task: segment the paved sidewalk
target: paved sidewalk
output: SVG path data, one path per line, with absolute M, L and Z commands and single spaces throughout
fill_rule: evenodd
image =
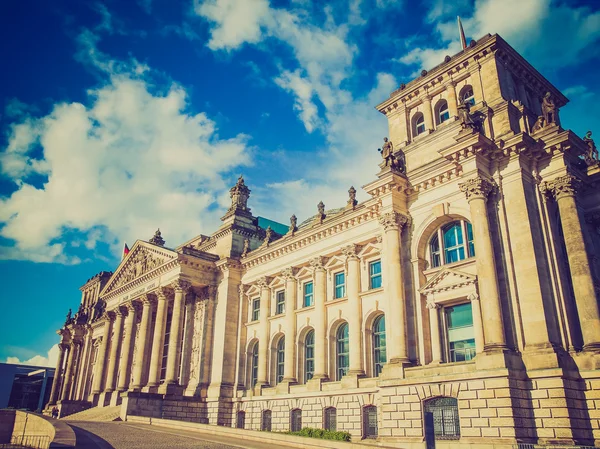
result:
M 125 422 L 87 422 L 79 421 L 69 422 L 65 420 L 73 429 L 77 437 L 77 448 L 88 449 L 178 449 L 191 448 L 214 449 L 283 449 L 287 446 L 280 446 L 258 442 L 232 439 L 230 436 L 226 437 L 183 430 L 167 428 L 142 424 L 132 424 Z

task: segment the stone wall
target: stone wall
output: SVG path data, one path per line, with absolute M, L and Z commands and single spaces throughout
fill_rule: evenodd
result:
M 208 415 L 207 404 L 198 400 L 197 398 L 189 397 L 185 397 L 178 399 L 174 399 L 167 397 L 163 400 L 162 411 L 162 418 L 176 420 L 208 424 Z

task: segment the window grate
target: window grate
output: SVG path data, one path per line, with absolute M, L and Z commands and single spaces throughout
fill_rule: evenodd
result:
M 458 403 L 457 399 L 448 397 L 441 397 L 439 398 L 435 398 L 425 402 L 424 409 L 425 413 L 431 413 L 433 417 L 433 422 L 435 439 L 460 439 L 460 427 L 458 409 Z

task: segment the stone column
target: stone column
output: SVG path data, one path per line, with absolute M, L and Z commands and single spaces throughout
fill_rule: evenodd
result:
M 293 268 L 288 268 L 283 270 L 282 275 L 286 281 L 285 296 L 285 347 L 284 376 L 283 382 L 295 383 L 297 380 L 295 375 L 294 366 L 296 358 L 296 320 L 295 311 L 297 300 L 297 281 L 295 277 Z
M 87 381 L 89 370 L 91 364 L 90 355 L 92 351 L 92 328 L 85 324 L 85 334 L 83 348 L 79 370 L 77 374 L 77 385 L 75 389 L 76 393 L 75 394 L 74 399 L 79 400 L 85 400 L 84 393 Z
M 152 317 L 153 307 L 153 299 L 148 295 L 142 296 L 142 312 L 140 325 L 139 340 L 137 343 L 137 348 L 134 373 L 133 374 L 133 381 L 131 387 L 134 390 L 138 391 L 142 388 L 143 384 L 144 369 L 148 346 L 149 331 Z
M 121 309 L 117 308 L 115 311 L 116 316 L 114 334 L 111 340 L 110 356 L 108 368 L 105 392 L 113 392 L 116 388 L 117 372 L 118 366 L 119 348 L 121 345 L 124 313 Z
M 191 284 L 181 280 L 178 280 L 171 284 L 175 292 L 174 297 L 172 318 L 170 331 L 167 361 L 165 384 L 170 385 L 178 385 L 183 325 L 184 313 L 184 295 Z
M 181 369 L 180 384 L 185 387 L 188 383 L 190 378 L 192 346 L 194 330 L 194 311 L 196 299 L 196 295 L 190 292 L 185 299 L 185 318 L 183 334 L 184 333 L 181 355 Z
M 268 285 L 269 279 L 264 277 L 258 280 L 258 284 L 260 287 L 260 295 L 259 339 L 257 381 L 256 387 L 260 388 L 268 385 L 268 361 L 269 339 L 270 334 L 268 317 L 269 315 L 271 290 Z
M 160 382 L 160 375 L 162 360 L 167 318 L 168 299 L 166 295 L 168 293 L 163 289 L 159 289 L 157 293 L 157 310 L 152 345 L 148 384 L 149 387 L 157 387 Z
M 456 85 L 454 82 L 450 82 L 446 87 L 447 95 L 447 100 L 449 113 L 452 118 L 458 116 L 456 89 Z
M 357 255 L 358 247 L 352 244 L 342 248 L 342 252 L 346 256 L 347 266 L 347 272 L 346 285 L 349 310 L 348 319 L 350 356 L 348 373 L 351 375 L 362 376 L 365 374 L 363 361 L 362 338 L 362 305 L 360 295 L 360 261 Z
M 314 300 L 315 310 L 314 321 L 315 343 L 314 356 L 315 354 L 314 367 L 315 369 L 313 379 L 328 379 L 327 352 L 327 348 L 328 344 L 326 336 L 327 312 L 325 304 L 326 300 L 326 271 L 323 265 L 324 261 L 323 257 L 317 257 L 310 260 L 312 266 L 314 271 Z
M 493 187 L 490 182 L 480 177 L 476 177 L 459 184 L 460 189 L 465 193 L 470 207 L 474 240 L 479 294 L 481 298 L 481 311 L 482 319 L 486 324 L 485 330 L 484 351 L 506 350 L 506 347 L 496 269 L 487 210 L 487 197 Z
M 473 323 L 475 338 L 475 342 L 476 354 L 481 354 L 484 350 L 484 336 L 483 325 L 481 317 L 481 311 L 479 297 L 478 293 L 471 293 L 467 298 L 471 301 L 472 307 L 472 313 Z
M 130 374 L 132 347 L 134 343 L 134 337 L 136 318 L 136 309 L 132 303 L 126 305 L 127 311 L 127 316 L 124 325 L 124 336 L 122 346 L 120 362 L 118 385 L 118 391 L 126 391 L 130 382 Z
M 106 313 L 103 318 L 104 322 L 103 335 L 102 337 L 96 362 L 92 392 L 94 394 L 99 394 L 102 390 L 102 382 L 105 378 L 105 366 L 106 358 L 109 342 L 111 335 L 114 316 L 112 313 Z
M 438 364 L 442 362 L 441 340 L 439 318 L 439 313 L 440 305 L 435 303 L 432 297 L 427 299 L 426 306 L 429 310 L 429 314 L 431 338 L 432 358 L 431 364 Z
M 65 352 L 67 348 L 67 344 L 63 343 L 59 343 L 59 352 L 58 359 L 54 375 L 52 387 L 47 408 L 48 407 L 57 403 L 62 377 Z
M 73 340 L 70 344 L 65 373 L 61 395 L 61 401 L 71 400 L 70 393 L 73 377 L 74 366 L 76 362 L 78 355 L 81 342 Z
M 572 278 L 572 284 L 584 342 L 583 350 L 589 352 L 600 352 L 600 314 L 589 258 L 585 246 L 584 236 L 576 201 L 576 194 L 580 184 L 579 180 L 572 175 L 568 174 L 548 183 L 548 186 L 555 195 L 558 206 L 570 271 Z
M 406 302 L 404 289 L 403 274 L 401 262 L 401 243 L 400 234 L 402 229 L 408 221 L 408 217 L 393 211 L 380 216 L 379 221 L 383 228 L 382 245 L 385 256 L 386 269 L 384 283 L 386 302 L 386 323 L 390 323 L 386 331 L 387 341 L 387 350 L 388 363 L 392 364 L 409 362 L 407 347 L 406 330 Z
M 423 98 L 423 112 L 426 129 L 429 133 L 434 130 L 433 114 L 431 102 L 431 97 L 427 96 Z

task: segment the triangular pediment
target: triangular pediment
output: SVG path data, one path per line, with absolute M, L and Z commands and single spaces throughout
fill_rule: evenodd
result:
M 102 296 L 106 295 L 139 278 L 148 274 L 178 257 L 177 252 L 169 249 L 138 240 L 133 246 L 128 254 L 121 262 L 107 283 L 101 294 Z
M 439 292 L 460 287 L 466 285 L 475 283 L 477 279 L 475 275 L 452 269 L 444 268 L 433 276 L 419 291 L 423 294 L 427 294 Z

